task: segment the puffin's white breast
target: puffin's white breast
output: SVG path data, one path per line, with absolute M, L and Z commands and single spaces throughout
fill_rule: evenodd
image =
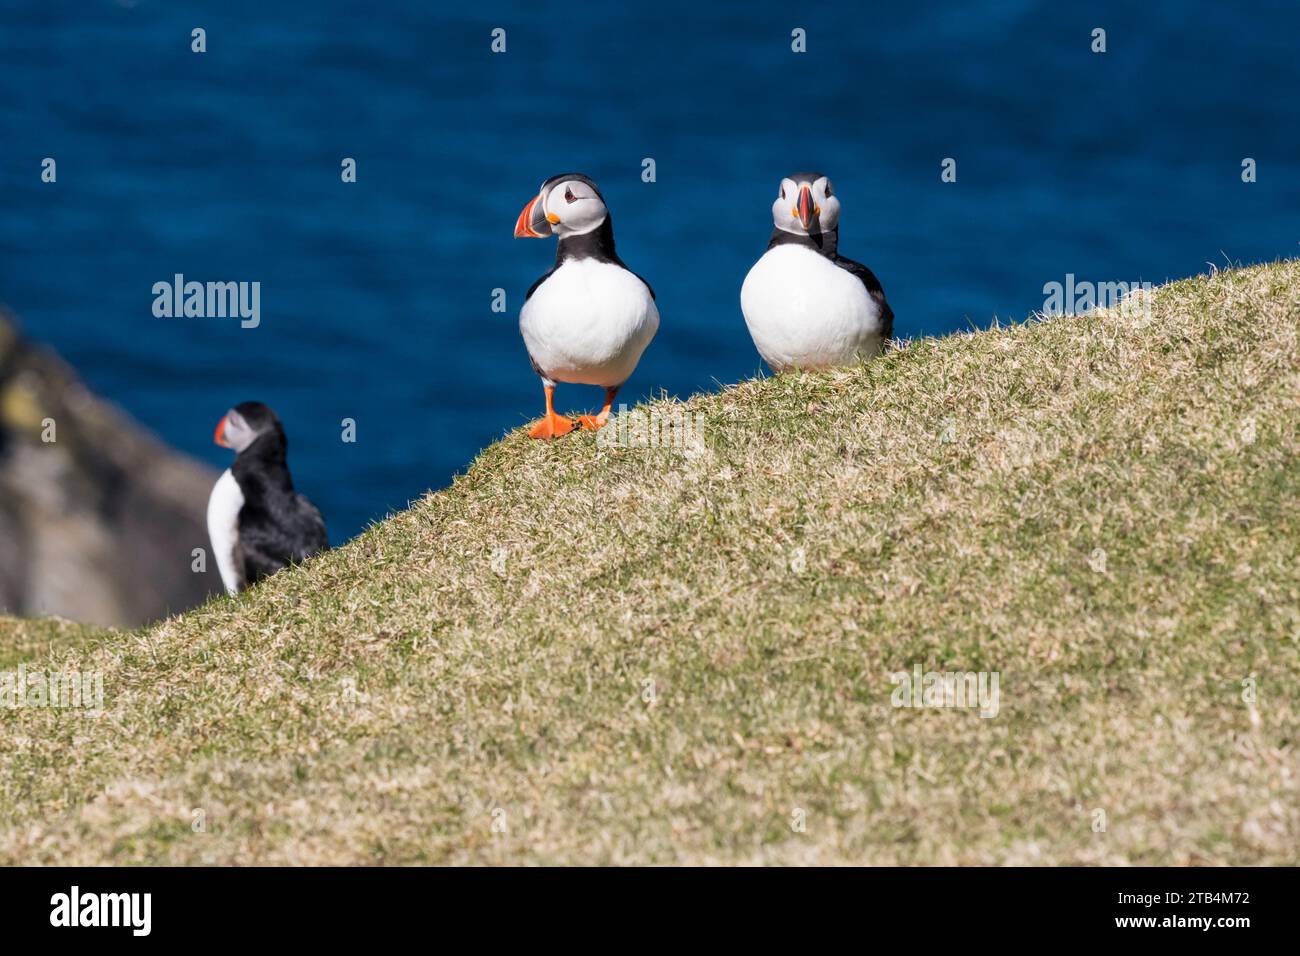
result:
M 880 309 L 859 278 L 810 248 L 789 244 L 770 249 L 750 270 L 741 289 L 741 306 L 748 329 L 761 356 L 775 371 L 793 367 L 812 368 L 850 364 L 879 352 L 882 347 Z
M 242 576 L 236 569 L 234 554 L 238 539 L 238 520 L 240 511 L 244 503 L 244 496 L 231 470 L 227 469 L 216 482 L 210 496 L 207 512 L 207 523 L 213 553 L 224 585 L 228 594 L 236 594 L 242 581 Z
M 550 380 L 612 387 L 621 385 L 630 377 L 642 353 L 657 331 L 660 317 L 647 285 L 630 272 L 615 264 L 589 259 L 567 260 L 542 283 L 524 305 L 520 315 L 520 329 L 530 354 Z

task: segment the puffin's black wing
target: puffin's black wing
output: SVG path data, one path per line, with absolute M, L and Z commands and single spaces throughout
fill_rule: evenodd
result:
M 242 511 L 239 531 L 240 551 L 243 561 L 243 576 L 246 587 L 285 568 L 290 561 L 290 552 L 285 538 L 278 528 L 271 527 L 261 522 L 245 521 L 243 516 L 247 511 L 247 507 Z
M 300 494 L 294 494 L 289 497 L 269 500 L 262 506 L 250 508 L 247 503 L 240 513 L 239 526 L 239 549 L 242 554 L 245 581 L 249 584 L 329 548 L 327 532 L 319 510 Z
M 882 320 L 882 338 L 888 339 L 892 338 L 894 313 L 888 304 L 882 286 L 877 278 L 867 266 L 835 254 L 833 260 L 836 265 L 857 277 L 863 284 L 871 298 L 875 300 L 880 309 Z
M 296 495 L 298 507 L 298 523 L 302 533 L 298 536 L 299 550 L 294 559 L 303 560 L 330 548 L 327 531 L 321 512 L 305 497 L 300 494 Z
M 247 564 L 241 542 L 236 538 L 232 551 L 232 566 L 237 579 L 235 585 L 235 592 L 244 591 L 250 583 Z

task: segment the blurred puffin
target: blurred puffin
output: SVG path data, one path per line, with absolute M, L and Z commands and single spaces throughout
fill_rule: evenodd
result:
M 546 415 L 528 431 L 531 438 L 548 439 L 567 434 L 575 427 L 572 421 L 554 413 L 553 398 L 556 382 L 597 385 L 606 388 L 604 406 L 598 415 L 578 417 L 582 428 L 595 431 L 606 424 L 616 393 L 632 373 L 660 323 L 653 291 L 645 280 L 628 269 L 616 253 L 611 218 L 599 189 L 588 176 L 572 173 L 548 178 L 517 219 L 515 237 L 558 237 L 555 265 L 529 288 L 520 315 L 520 329 L 534 370 L 543 379 Z
M 809 369 L 849 364 L 880 353 L 892 335 L 893 314 L 879 281 L 866 266 L 838 255 L 838 221 L 840 203 L 827 176 L 820 173 L 797 173 L 782 180 L 772 209 L 775 227 L 767 251 L 750 270 L 741 289 L 741 305 L 746 324 L 761 357 L 776 371 L 795 367 Z
M 326 528 L 319 510 L 295 490 L 286 461 L 286 436 L 279 419 L 269 407 L 257 402 L 244 402 L 227 412 L 216 427 L 214 442 L 237 452 L 234 463 L 215 483 L 208 505 L 207 524 L 216 562 L 227 593 L 232 595 L 283 568 L 329 548 Z

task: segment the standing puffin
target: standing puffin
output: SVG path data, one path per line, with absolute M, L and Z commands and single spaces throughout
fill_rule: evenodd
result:
M 792 368 L 810 369 L 851 364 L 881 352 L 892 334 L 893 314 L 878 280 L 866 266 L 838 255 L 838 221 L 840 203 L 827 176 L 820 173 L 797 173 L 782 180 L 772 211 L 775 227 L 766 252 L 750 270 L 741 289 L 741 306 L 747 326 L 761 357 L 776 371 Z
M 616 253 L 610 214 L 596 184 L 586 175 L 571 173 L 548 178 L 517 219 L 515 237 L 559 237 L 555 266 L 529 288 L 520 316 L 520 329 L 534 370 L 543 378 L 546 414 L 529 432 L 531 438 L 548 439 L 568 434 L 575 422 L 554 413 L 553 396 L 556 382 L 596 385 L 606 388 L 604 406 L 598 415 L 578 417 L 582 428 L 595 431 L 606 424 L 616 392 L 630 376 L 658 328 L 659 318 L 653 291 L 644 279 L 627 269 Z
M 279 419 L 269 407 L 257 402 L 244 402 L 227 412 L 216 427 L 214 442 L 237 452 L 234 463 L 215 483 L 208 505 L 207 524 L 216 562 L 227 593 L 232 595 L 283 568 L 329 548 L 327 533 L 320 511 L 303 496 L 295 492 L 286 460 L 286 436 Z

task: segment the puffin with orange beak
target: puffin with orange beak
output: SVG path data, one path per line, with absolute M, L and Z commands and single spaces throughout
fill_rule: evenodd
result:
M 827 175 L 814 173 L 796 173 L 783 179 L 772 207 L 774 229 L 766 252 L 749 271 L 741 289 L 741 305 L 746 324 L 761 356 L 773 370 L 851 365 L 882 352 L 893 331 L 893 313 L 876 276 L 865 266 L 838 253 L 840 202 Z
M 659 326 L 659 317 L 653 291 L 645 280 L 629 270 L 616 254 L 611 217 L 597 185 L 584 174 L 570 173 L 548 178 L 516 219 L 515 237 L 558 237 L 555 265 L 529 288 L 520 315 L 520 328 L 533 369 L 543 379 L 545 416 L 528 431 L 531 438 L 552 439 L 573 431 L 575 423 L 554 411 L 554 392 L 557 382 L 602 386 L 605 390 L 604 404 L 599 414 L 579 416 L 576 424 L 593 431 L 606 425 L 618 389 L 628 380 Z
M 208 501 L 207 522 L 214 555 L 225 589 L 232 595 L 271 574 L 329 548 L 327 531 L 319 510 L 295 490 L 286 460 L 287 440 L 279 419 L 269 407 L 257 402 L 244 402 L 228 411 L 215 428 L 214 442 L 237 452 L 234 463 L 217 481 Z

